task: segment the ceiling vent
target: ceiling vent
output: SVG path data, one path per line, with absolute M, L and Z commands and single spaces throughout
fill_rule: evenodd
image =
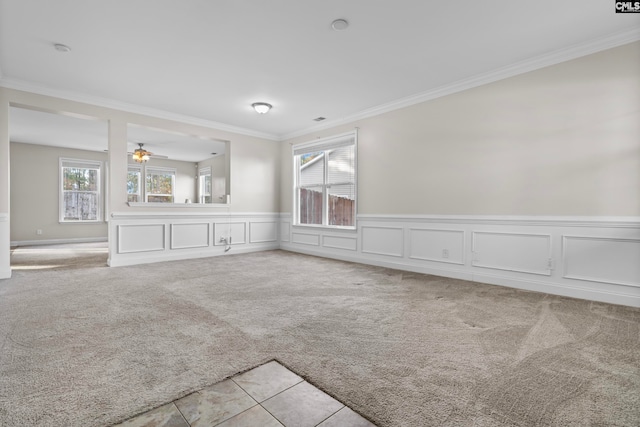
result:
M 318 117 L 312 120 L 319 122 L 327 119 L 324 117 Z

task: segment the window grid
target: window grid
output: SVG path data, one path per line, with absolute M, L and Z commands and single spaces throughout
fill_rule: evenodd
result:
M 87 160 L 59 158 L 60 171 L 59 204 L 60 208 L 59 217 L 60 222 L 74 223 L 89 222 L 99 222 L 102 217 L 101 190 L 101 179 L 100 175 L 102 164 L 101 162 Z
M 294 182 L 295 224 L 303 226 L 318 226 L 336 228 L 354 229 L 356 225 L 356 198 L 357 135 L 356 131 L 345 134 L 293 147 L 294 161 Z
M 145 167 L 145 202 L 174 203 L 175 180 L 176 172 L 174 169 L 153 167 L 155 168 Z

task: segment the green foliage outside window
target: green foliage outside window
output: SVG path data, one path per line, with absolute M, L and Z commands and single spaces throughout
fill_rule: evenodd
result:
M 174 175 L 171 173 L 154 172 L 152 173 L 147 173 L 146 178 L 146 186 L 147 202 L 158 202 L 173 203 L 173 193 Z
M 97 191 L 98 171 L 97 169 L 63 167 L 63 190 L 80 191 Z

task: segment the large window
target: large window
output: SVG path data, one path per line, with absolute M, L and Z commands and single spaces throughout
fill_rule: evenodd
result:
M 295 183 L 296 224 L 346 228 L 354 228 L 356 215 L 356 174 L 357 132 L 350 133 L 336 136 L 293 147 Z
M 141 167 L 137 166 L 128 166 L 127 183 L 127 202 L 141 202 L 142 200 Z
M 101 187 L 100 180 L 101 162 L 84 160 L 68 159 L 60 158 L 60 222 L 95 222 L 101 220 Z
M 175 169 L 155 167 L 145 167 L 146 178 L 145 193 L 145 201 L 147 202 L 174 203 L 174 197 L 175 179 L 176 173 Z

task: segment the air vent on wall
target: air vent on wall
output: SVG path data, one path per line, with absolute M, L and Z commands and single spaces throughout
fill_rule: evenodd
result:
M 318 117 L 312 120 L 319 122 L 320 121 L 326 120 L 326 118 L 324 117 Z

